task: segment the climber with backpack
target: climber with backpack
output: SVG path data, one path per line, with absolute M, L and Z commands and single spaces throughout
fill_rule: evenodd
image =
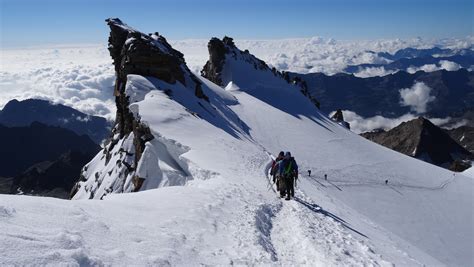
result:
M 298 176 L 298 166 L 293 156 L 292 157 L 290 152 L 286 152 L 283 160 L 279 162 L 280 184 L 282 185 L 280 189 L 280 197 L 282 198 L 286 196 L 285 200 L 290 200 L 290 197 L 294 197 L 294 185 L 296 180 Z
M 281 151 L 280 152 L 275 160 L 272 161 L 272 165 L 270 173 L 271 176 L 272 174 L 272 179 L 274 184 L 276 183 L 277 190 L 279 191 L 279 176 L 278 165 L 280 162 L 284 157 L 284 153 L 285 152 Z

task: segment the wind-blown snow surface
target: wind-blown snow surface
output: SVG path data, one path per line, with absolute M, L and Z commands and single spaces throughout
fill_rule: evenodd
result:
M 473 224 L 473 180 L 397 153 L 368 141 L 334 123 L 318 112 L 314 105 L 295 88 L 269 72 L 258 73 L 252 66 L 228 59 L 224 69 L 226 86 L 225 90 L 202 78 L 204 92 L 210 99 L 210 104 L 195 98 L 192 91 L 178 83 L 171 85 L 156 79 L 129 74 L 127 92 L 131 97 L 131 110 L 148 124 L 155 138 L 147 147 L 146 159 L 140 167 L 154 185 L 146 188 L 169 185 L 173 182 L 184 186 L 161 187 L 137 193 L 108 195 L 103 200 L 68 200 L 0 195 L 0 264 L 165 265 L 208 265 L 253 264 L 326 266 L 331 265 L 387 265 L 391 263 L 404 266 L 429 265 L 472 266 Z M 278 199 L 266 176 L 269 159 L 268 152 L 276 153 L 282 149 L 293 151 L 303 175 L 308 168 L 313 170 L 312 177 L 300 176 L 295 200 L 288 202 Z M 328 180 L 323 180 L 323 174 L 328 174 Z M 100 166 L 89 167 L 100 171 Z

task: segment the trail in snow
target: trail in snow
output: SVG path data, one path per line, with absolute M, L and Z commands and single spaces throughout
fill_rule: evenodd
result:
M 312 174 L 312 176 L 307 176 L 301 175 L 299 176 L 310 180 L 318 184 L 323 187 L 332 186 L 341 191 L 343 187 L 370 186 L 387 186 L 396 191 L 398 190 L 393 187 L 414 189 L 431 190 L 441 190 L 443 189 L 455 180 L 455 176 L 452 177 L 444 181 L 440 184 L 435 186 L 419 186 L 401 183 L 399 182 L 392 182 L 388 179 L 389 183 L 387 184 L 381 178 L 379 182 L 375 181 L 368 181 L 356 182 L 339 178 L 336 172 L 332 171 L 329 179 L 324 179 L 321 174 Z M 323 184 L 327 182 L 327 185 Z
M 283 266 L 292 265 L 321 266 L 332 266 L 336 265 L 347 266 L 362 265 L 377 266 L 381 265 L 388 266 L 392 264 L 382 259 L 365 241 L 353 237 L 354 233 L 367 240 L 366 235 L 354 229 L 343 219 L 322 208 L 300 190 L 295 188 L 295 197 L 291 201 L 281 200 L 272 209 L 268 208 L 261 220 L 262 231 L 265 237 L 261 243 L 271 255 L 271 258 Z M 268 174 L 272 162 L 270 161 L 264 168 L 265 176 L 268 182 L 271 183 L 271 178 Z M 272 186 L 275 196 L 280 198 L 273 185 Z M 276 157 L 265 151 L 271 160 Z

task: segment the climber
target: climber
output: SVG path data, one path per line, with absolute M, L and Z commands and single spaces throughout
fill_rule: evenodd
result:
M 279 162 L 280 186 L 280 197 L 282 198 L 286 196 L 285 200 L 290 200 L 290 197 L 294 197 L 294 185 L 295 181 L 298 177 L 298 166 L 293 156 L 292 157 L 290 152 L 286 152 L 283 160 Z
M 278 169 L 278 165 L 280 161 L 284 158 L 284 153 L 285 152 L 281 151 L 275 160 L 272 160 L 272 165 L 270 173 L 270 175 L 272 175 L 274 185 L 276 183 L 277 190 L 279 190 L 279 186 L 278 177 L 279 176 Z

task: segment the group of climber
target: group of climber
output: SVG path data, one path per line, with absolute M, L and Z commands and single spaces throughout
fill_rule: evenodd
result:
M 294 189 L 298 175 L 298 166 L 293 156 L 292 157 L 290 152 L 286 152 L 281 151 L 276 159 L 272 163 L 272 167 L 270 173 L 273 178 L 273 183 L 276 183 L 277 190 L 280 192 L 280 197 L 283 198 L 286 196 L 285 200 L 290 200 L 294 195 Z

